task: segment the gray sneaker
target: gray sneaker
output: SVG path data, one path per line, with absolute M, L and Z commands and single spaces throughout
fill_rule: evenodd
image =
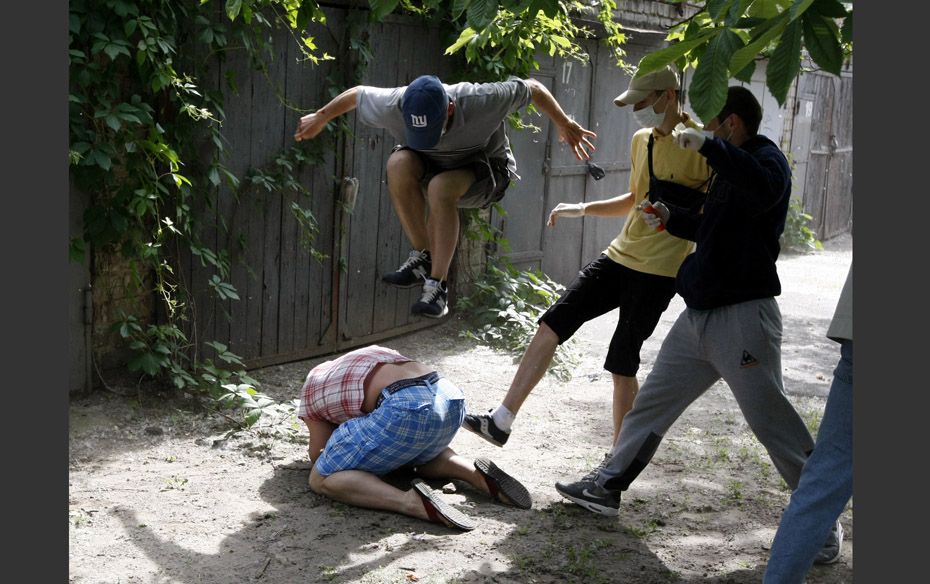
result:
M 597 485 L 593 480 L 582 479 L 576 482 L 570 483 L 556 482 L 555 489 L 564 497 L 592 512 L 607 516 L 618 516 L 621 497 L 621 491 L 606 489 Z
M 823 565 L 835 563 L 839 560 L 842 548 L 843 530 L 839 518 L 835 523 L 834 527 L 832 528 L 824 545 L 815 557 L 813 564 Z
M 408 259 L 395 271 L 383 275 L 382 281 L 388 284 L 401 288 L 411 288 L 421 284 L 430 275 L 431 269 L 431 259 L 429 250 L 412 250 L 409 254 Z
M 423 292 L 419 301 L 412 306 L 411 312 L 415 315 L 419 315 L 431 318 L 440 318 L 444 316 L 448 313 L 447 299 L 447 283 L 427 278 L 423 286 Z

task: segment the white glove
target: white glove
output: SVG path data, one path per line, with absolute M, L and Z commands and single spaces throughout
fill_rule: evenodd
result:
M 661 231 L 665 229 L 664 223 L 668 220 L 670 213 L 666 205 L 661 202 L 651 203 L 648 199 L 641 202 L 638 207 L 642 214 L 642 218 L 647 225 L 657 231 Z
M 550 213 L 548 218 L 547 225 L 551 227 L 555 225 L 557 217 L 581 217 L 585 215 L 586 203 L 559 203 Z
M 693 128 L 686 128 L 677 134 L 676 141 L 681 148 L 688 148 L 698 151 L 704 143 L 705 137 L 702 132 Z

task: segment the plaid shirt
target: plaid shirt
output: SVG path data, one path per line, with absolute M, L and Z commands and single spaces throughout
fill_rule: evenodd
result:
M 350 352 L 336 359 L 322 363 L 310 370 L 301 391 L 301 397 L 297 416 L 311 420 L 324 420 L 338 425 L 352 418 L 365 415 L 361 408 L 365 397 L 364 384 L 367 377 L 378 364 L 410 362 L 412 360 L 391 349 L 374 345 L 370 345 Z

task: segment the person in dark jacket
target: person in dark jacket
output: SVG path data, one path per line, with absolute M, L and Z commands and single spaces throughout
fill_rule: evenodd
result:
M 596 513 L 618 516 L 621 495 L 651 460 L 667 430 L 691 403 L 722 378 L 729 385 L 749 426 L 769 454 L 777 470 L 792 490 L 797 487 L 802 468 L 814 444 L 805 424 L 784 393 L 781 360 L 781 313 L 774 297 L 782 291 L 775 266 L 789 203 L 792 176 L 785 156 L 771 140 L 757 133 L 762 115 L 760 104 L 749 90 L 731 86 L 723 110 L 705 126 L 711 137 L 693 128 L 684 129 L 675 136 L 681 146 L 699 151 L 716 173 L 701 214 L 656 213 L 655 225 L 663 224 L 670 234 L 697 242 L 695 251 L 684 260 L 676 276 L 676 289 L 687 304 L 663 342 L 653 368 L 627 414 L 610 458 L 578 481 L 555 484 L 560 495 Z

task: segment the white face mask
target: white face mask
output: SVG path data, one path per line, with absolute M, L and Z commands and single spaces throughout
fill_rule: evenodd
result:
M 716 137 L 715 132 L 721 129 L 726 121 L 730 119 L 729 115 L 725 121 L 719 124 L 717 130 L 702 130 L 706 138 L 712 138 Z M 733 132 L 732 127 L 732 123 L 730 130 L 726 138 L 720 138 L 725 141 L 729 142 L 732 136 Z
M 661 125 L 665 117 L 665 111 L 657 113 L 654 108 L 658 100 L 650 105 L 639 110 L 633 110 L 632 114 L 636 122 L 643 128 L 651 128 Z

